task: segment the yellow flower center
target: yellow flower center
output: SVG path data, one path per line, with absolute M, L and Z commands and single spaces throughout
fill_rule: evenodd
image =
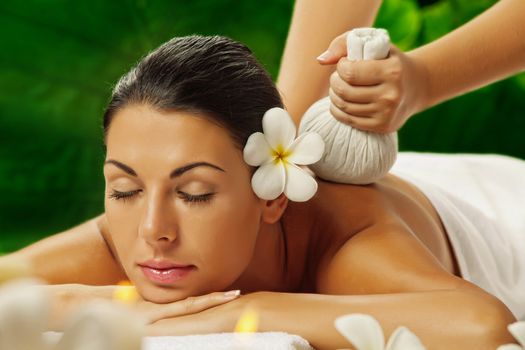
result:
M 274 163 L 277 164 L 280 162 L 286 163 L 287 161 L 286 159 L 290 156 L 291 152 L 289 150 L 285 150 L 283 146 L 280 144 L 279 144 L 276 149 L 272 150 L 272 156 L 274 159 Z

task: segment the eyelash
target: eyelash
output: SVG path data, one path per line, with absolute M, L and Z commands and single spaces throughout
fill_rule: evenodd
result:
M 192 204 L 199 204 L 204 203 L 210 201 L 215 193 L 210 193 L 198 195 L 193 195 L 180 191 L 176 192 L 179 193 L 185 202 Z M 132 199 L 135 195 L 141 191 L 141 190 L 130 191 L 124 192 L 114 190 L 107 196 L 111 199 L 126 201 Z

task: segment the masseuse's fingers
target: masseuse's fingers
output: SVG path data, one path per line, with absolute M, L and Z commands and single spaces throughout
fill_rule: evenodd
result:
M 381 133 L 386 133 L 390 131 L 382 126 L 383 121 L 395 106 L 395 102 L 380 98 L 371 99 L 369 103 L 360 103 L 348 102 L 344 100 L 339 96 L 330 87 L 329 92 L 329 97 L 331 102 L 330 107 L 330 111 L 333 117 L 339 121 L 355 128 L 367 131 L 371 131 Z
M 387 80 L 385 69 L 385 60 L 363 60 L 357 61 L 349 60 L 345 57 L 338 61 L 336 70 L 340 77 L 348 84 L 355 86 L 368 86 L 381 84 Z
M 152 323 L 162 319 L 180 316 L 197 313 L 218 305 L 226 303 L 240 297 L 240 290 L 233 290 L 235 291 L 223 292 L 216 292 L 201 296 L 192 296 L 182 300 L 166 304 L 159 304 L 147 302 L 140 306 L 138 311 L 145 317 L 147 322 Z
M 343 100 L 348 102 L 357 103 L 370 103 L 376 101 L 383 92 L 383 85 L 363 86 L 357 86 L 351 85 L 344 81 L 337 72 L 331 74 L 329 82 L 330 82 L 330 89 Z
M 336 71 L 330 76 L 331 97 L 331 112 L 338 120 L 358 129 L 380 133 L 389 133 L 398 130 L 411 115 L 422 109 L 425 104 L 425 68 L 410 56 L 402 52 L 392 44 L 387 59 L 377 60 L 352 61 L 347 59 L 347 33 L 343 33 L 332 41 L 327 50 L 317 58 L 318 62 L 323 65 L 330 65 L 337 64 Z M 357 104 L 369 104 L 369 106 L 361 106 Z M 338 98 L 334 98 L 334 93 Z
M 337 63 L 341 57 L 347 56 L 347 48 L 346 39 L 347 31 L 334 39 L 330 44 L 327 50 L 318 57 L 317 58 L 318 62 L 324 65 L 328 65 Z
M 377 112 L 377 104 L 374 102 L 366 102 L 360 103 L 352 102 L 348 102 L 339 97 L 330 87 L 329 92 L 329 97 L 332 104 L 342 111 L 348 114 L 360 116 L 369 118 L 375 113 Z
M 331 90 L 330 99 L 334 108 L 334 117 L 339 120 L 361 130 L 383 133 L 393 132 L 399 129 L 406 121 L 419 107 L 421 91 L 419 82 L 421 74 L 417 72 L 417 68 L 410 58 L 392 45 L 389 58 L 381 60 L 357 61 L 350 61 L 344 58 L 339 61 L 337 71 L 330 76 L 330 84 Z M 358 104 L 369 104 L 366 107 Z
M 334 118 L 345 124 L 349 125 L 355 128 L 359 125 L 359 128 L 363 130 L 372 130 L 376 127 L 377 121 L 370 117 L 365 117 L 357 115 L 349 114 L 342 111 L 336 106 L 332 103 L 330 106 L 330 112 Z

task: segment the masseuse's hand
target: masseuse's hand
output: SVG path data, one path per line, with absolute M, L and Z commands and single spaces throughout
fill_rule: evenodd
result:
M 228 292 L 216 292 L 201 296 L 189 297 L 179 301 L 163 304 L 159 304 L 139 299 L 135 305 L 134 308 L 145 321 L 149 324 L 155 323 L 160 320 L 195 314 L 216 306 L 227 303 L 238 298 L 240 294 L 238 291 L 232 291 Z
M 333 40 L 325 53 L 318 58 L 319 63 L 326 65 L 337 64 L 337 70 L 331 75 L 329 94 L 331 102 L 330 110 L 332 115 L 340 121 L 358 129 L 382 133 L 394 132 L 400 128 L 410 116 L 421 109 L 425 93 L 425 71 L 409 55 L 402 52 L 392 44 L 388 58 L 381 60 L 351 61 L 346 58 L 347 53 L 346 32 Z

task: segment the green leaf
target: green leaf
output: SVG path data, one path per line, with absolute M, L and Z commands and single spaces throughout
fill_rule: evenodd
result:
M 477 1 L 465 0 L 442 0 L 431 5 L 424 7 L 422 11 L 423 25 L 423 39 L 425 43 L 432 41 L 450 32 L 480 14 L 497 1 L 495 0 L 481 0 Z
M 7 0 L 0 2 L 0 68 L 0 192 L 0 251 L 12 251 L 47 235 L 66 229 L 103 211 L 104 182 L 102 175 L 102 145 L 101 118 L 113 85 L 119 77 L 148 52 L 173 37 L 190 34 L 223 34 L 245 42 L 275 77 L 288 28 L 293 2 L 285 0 L 271 0 L 264 4 L 248 1 L 221 0 L 199 1 L 165 0 L 125 0 L 105 1 L 33 0 L 23 1 Z
M 421 28 L 422 16 L 415 0 L 385 0 L 382 4 L 374 25 L 375 27 L 387 29 L 391 38 L 392 42 L 402 50 L 407 50 L 414 47 Z

